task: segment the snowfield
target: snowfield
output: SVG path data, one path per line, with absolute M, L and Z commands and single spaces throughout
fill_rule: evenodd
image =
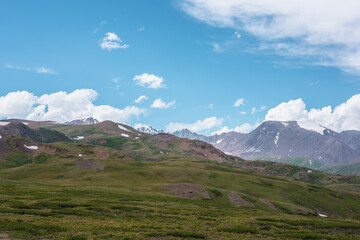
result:
M 128 132 L 132 132 L 132 131 L 123 126 L 119 124 L 118 125 L 118 126 L 120 129 Z
M 84 136 L 78 136 L 72 139 L 76 140 L 80 140 L 84 139 Z
M 38 148 L 38 146 L 28 146 L 24 144 L 25 147 L 32 150 L 37 150 Z

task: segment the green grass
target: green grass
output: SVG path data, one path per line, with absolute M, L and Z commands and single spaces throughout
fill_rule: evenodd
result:
M 187 155 L 195 149 L 185 149 L 180 146 L 187 140 L 145 136 L 136 140 L 112 136 L 104 139 L 105 134 L 92 126 L 77 127 L 55 126 L 76 135 L 89 135 L 88 141 L 95 145 L 80 143 L 65 143 L 41 144 L 56 152 L 49 153 L 21 154 L 14 149 L 13 154 L 4 162 L 0 162 L 0 233 L 8 233 L 15 239 L 206 239 L 357 239 L 360 233 L 360 195 L 356 191 L 360 183 L 360 178 L 328 174 L 316 171 L 308 175 L 307 168 L 264 161 L 249 162 L 238 159 L 229 160 L 219 163 L 203 158 Z M 179 183 L 195 184 L 200 186 L 209 193 L 211 199 L 203 200 L 188 200 L 173 196 L 172 190 L 163 187 Z M 80 158 L 94 160 L 104 166 L 104 170 L 79 169 L 73 162 Z M 255 207 L 234 206 L 230 202 L 227 194 L 231 192 L 236 192 L 246 201 Z M 148 157 L 160 159 L 158 162 L 141 162 Z M 208 147 L 199 142 L 194 142 L 199 148 Z M 318 213 L 327 214 L 328 218 L 319 218 Z
M 326 172 L 340 174 L 347 174 L 356 175 L 360 176 L 360 162 L 355 162 L 357 163 L 342 164 L 336 165 L 332 165 L 321 167 L 320 170 Z
M 321 186 L 308 184 L 289 179 L 251 173 L 235 167 L 190 157 L 173 155 L 155 155 L 155 157 L 163 160 L 159 162 L 142 162 L 136 159 L 116 157 L 116 150 L 113 158 L 105 159 L 99 159 L 93 156 L 88 156 L 105 166 L 105 170 L 81 170 L 71 163 L 79 157 L 65 157 L 46 155 L 39 155 L 33 164 L 1 170 L 0 177 L 4 179 L 68 186 L 93 186 L 125 189 L 131 191 L 155 194 L 172 194 L 162 188 L 166 185 L 181 183 L 190 183 L 202 186 L 209 192 L 212 198 L 210 202 L 222 204 L 229 204 L 227 193 L 231 191 L 239 193 L 243 198 L 248 200 L 254 204 L 257 209 L 269 210 L 268 206 L 261 202 L 261 198 L 271 202 L 284 213 L 298 214 L 305 212 L 311 216 L 317 210 L 331 216 L 350 218 L 359 218 L 360 212 L 359 196 L 353 193 L 344 194 Z M 81 144 L 83 151 L 92 152 Z
M 0 185 L 0 233 L 9 233 L 13 238 L 30 239 L 46 238 L 51 239 L 155 239 L 159 238 L 168 239 L 280 239 L 288 238 L 295 239 L 356 239 L 360 233 L 360 222 L 355 220 L 349 220 L 330 218 L 325 218 L 277 213 L 255 208 L 239 207 L 223 203 L 199 200 L 195 201 L 178 198 L 162 194 L 147 193 L 139 191 L 130 191 L 120 188 L 84 186 L 60 186 L 45 184 L 34 184 L 16 181 L 1 180 Z
M 299 166 L 305 167 L 313 169 L 317 169 L 321 168 L 322 164 L 318 161 L 316 160 L 312 160 L 312 164 L 310 164 L 309 159 L 305 158 L 297 157 L 298 158 L 282 159 L 275 159 L 270 161 L 285 163 L 285 164 L 289 164 Z

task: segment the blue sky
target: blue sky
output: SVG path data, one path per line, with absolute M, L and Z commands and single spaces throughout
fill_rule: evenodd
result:
M 316 123 L 329 126 L 337 130 L 358 129 L 356 121 L 360 111 L 351 110 L 357 117 L 350 122 L 335 124 L 336 119 L 343 119 L 344 110 L 335 114 L 335 107 L 360 94 L 360 56 L 350 54 L 360 49 L 354 48 L 360 41 L 356 31 L 360 26 L 357 15 L 347 11 L 359 3 L 349 1 L 348 8 L 338 10 L 343 12 L 345 26 L 351 16 L 355 33 L 347 30 L 344 34 L 356 39 L 350 43 L 338 37 L 334 40 L 335 34 L 327 28 L 311 29 L 314 25 L 308 22 L 309 6 L 305 5 L 296 13 L 299 19 L 305 19 L 303 24 L 291 26 L 280 25 L 267 17 L 268 25 L 255 25 L 260 15 L 242 8 L 245 0 L 232 1 L 234 5 L 198 0 L 146 1 L 142 0 L 106 1 L 34 1 L 2 0 L 0 4 L 0 30 L 2 34 L 0 41 L 0 76 L 1 82 L 0 97 L 0 118 L 13 117 L 38 119 L 55 118 L 50 120 L 66 121 L 78 116 L 72 106 L 83 104 L 89 110 L 81 113 L 124 122 L 129 124 L 144 123 L 159 129 L 187 127 L 195 131 L 208 134 L 224 128 L 247 131 L 265 119 L 284 120 L 298 120 L 305 117 L 300 115 L 269 114 L 269 110 L 274 109 L 282 103 L 287 103 L 291 109 L 289 101 L 301 98 L 307 112 L 329 106 L 332 122 L 326 122 L 323 115 L 317 117 Z M 262 6 L 259 1 L 254 1 L 255 7 L 268 10 L 274 15 L 282 13 L 276 6 Z M 67 96 L 79 89 L 93 89 L 97 94 L 89 92 Z M 35 102 L 26 107 L 15 108 L 26 104 L 21 102 L 30 97 Z M 137 104 L 133 101 L 143 94 L 149 99 Z M 53 113 L 46 115 L 46 111 L 55 110 L 66 113 L 60 117 Z M 43 114 L 34 114 L 35 109 L 41 105 L 45 105 Z M 110 42 L 115 48 L 100 47 L 102 42 Z M 151 88 L 149 84 L 161 81 L 160 87 Z M 233 107 L 237 99 L 243 99 L 243 104 Z M 285 27 L 299 30 L 299 35 L 289 31 Z M 10 94 L 18 91 L 26 91 L 28 95 Z M 74 103 L 61 105 L 61 98 Z M 66 92 L 57 97 L 49 95 L 61 91 Z M 96 107 L 103 105 L 112 106 L 110 110 Z M 293 7 L 289 5 L 284 11 L 292 13 Z M 240 17 L 244 12 L 250 17 L 244 19 Z M 306 120 L 315 118 L 311 115 L 306 115 Z M 325 16 L 336 13 L 329 10 Z M 327 38 L 326 43 L 317 40 Z M 239 11 L 228 11 L 239 7 Z M 133 79 L 139 75 L 139 82 Z

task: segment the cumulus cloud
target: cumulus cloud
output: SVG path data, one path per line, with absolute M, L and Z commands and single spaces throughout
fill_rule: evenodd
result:
M 291 121 L 298 121 L 299 125 L 305 128 L 317 131 L 319 129 L 319 125 L 329 128 L 336 131 L 353 130 L 360 130 L 360 94 L 353 96 L 345 102 L 335 107 L 334 110 L 330 105 L 319 109 L 313 108 L 308 110 L 305 103 L 301 98 L 282 103 L 268 111 L 264 120 Z
M 107 32 L 105 37 L 102 40 L 100 44 L 100 47 L 103 49 L 110 51 L 113 49 L 124 49 L 130 47 L 128 44 L 121 44 L 122 42 L 123 41 L 119 38 L 117 34 L 111 32 Z
M 154 89 L 163 88 L 165 87 L 165 84 L 163 84 L 164 80 L 162 77 L 159 77 L 153 74 L 144 73 L 140 75 L 136 75 L 133 79 L 136 83 L 137 85 L 145 87 Z
M 238 107 L 242 105 L 242 106 L 245 105 L 244 102 L 245 101 L 244 98 L 239 98 L 241 99 L 236 100 L 233 106 L 236 107 Z
M 154 108 L 166 109 L 174 105 L 175 104 L 175 100 L 167 103 L 163 102 L 161 98 L 156 99 L 152 104 L 151 107 Z
M 87 116 L 91 116 L 101 121 L 104 120 L 112 120 L 118 122 L 126 122 L 132 117 L 138 117 L 142 114 L 145 114 L 146 110 L 133 106 L 128 106 L 123 109 L 116 108 L 108 105 L 94 105 L 93 103 L 99 94 L 95 90 L 89 89 L 79 89 L 69 93 L 61 91 L 59 92 L 37 96 L 26 91 L 11 92 L 4 96 L 0 96 L 0 118 L 16 118 L 34 120 L 53 120 L 59 122 L 65 122 L 70 120 Z
M 169 132 L 174 132 L 178 130 L 187 129 L 194 132 L 199 132 L 199 131 L 212 129 L 212 128 L 221 126 L 223 119 L 219 119 L 215 117 L 208 117 L 210 118 L 206 118 L 203 120 L 199 120 L 194 123 L 171 123 L 166 126 L 166 131 Z
M 233 132 L 247 133 L 251 131 L 260 125 L 262 123 L 257 123 L 253 124 L 245 123 L 239 126 L 234 127 L 236 128 L 230 128 L 227 126 L 222 127 L 221 129 L 213 133 L 212 135 L 216 135 L 214 134 L 221 135 L 219 134 L 235 131 Z
M 148 97 L 144 95 L 142 95 L 138 97 L 135 101 L 135 103 L 140 103 L 148 99 Z
M 241 38 L 241 34 L 236 31 L 235 32 L 234 34 L 237 39 L 240 39 Z
M 264 50 L 269 49 L 280 55 L 295 57 L 309 57 L 313 63 L 324 65 L 336 66 L 346 71 L 360 72 L 360 27 L 359 29 L 360 16 L 358 12 L 360 8 L 360 1 L 356 0 L 347 0 L 343 1 L 333 0 L 316 0 L 312 1 L 296 0 L 271 0 L 267 1 L 259 0 L 233 0 L 229 1 L 209 0 L 182 0 L 182 9 L 188 14 L 204 22 L 217 27 L 228 27 L 247 32 L 257 37 L 261 43 L 260 49 Z
M 36 104 L 37 98 L 37 97 L 33 95 L 33 94 L 26 91 L 18 91 L 16 92 L 11 92 L 4 96 L 0 96 L 0 117 L 15 118 L 25 118 L 34 111 L 34 105 Z
M 20 70 L 26 71 L 30 71 L 42 74 L 42 73 L 47 74 L 57 74 L 57 73 L 49 68 L 47 68 L 43 66 L 36 68 L 32 68 L 20 66 L 17 66 L 8 64 L 4 66 L 7 67 L 5 68 Z

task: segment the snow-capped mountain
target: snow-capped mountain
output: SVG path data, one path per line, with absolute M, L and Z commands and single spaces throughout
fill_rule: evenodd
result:
M 247 134 L 238 133 L 234 132 L 221 134 L 219 139 L 215 142 L 209 142 L 216 147 L 224 151 L 248 160 L 263 159 L 271 160 L 278 159 L 287 159 L 302 158 L 307 160 L 310 165 L 318 164 L 318 165 L 341 164 L 360 161 L 360 152 L 355 148 L 346 143 L 347 137 L 342 133 L 337 133 L 329 129 L 324 128 L 322 135 L 319 132 L 305 129 L 301 127 L 294 121 L 288 122 L 268 121 L 261 124 L 258 128 Z
M 164 132 L 163 130 L 158 130 L 152 127 L 145 124 L 135 124 L 134 128 L 139 131 L 145 133 L 154 135 L 153 134 L 165 133 Z
M 89 125 L 98 124 L 99 122 L 98 120 L 93 118 L 94 117 L 83 117 L 85 118 L 75 119 L 71 121 L 65 123 L 71 125 Z
M 203 141 L 205 142 L 209 142 L 209 140 L 207 136 L 195 133 L 187 129 L 184 129 L 169 133 L 178 137 L 190 139 L 194 139 Z
M 353 162 L 360 162 L 360 131 L 346 131 L 339 133 L 321 126 L 308 126 L 300 125 L 295 121 L 282 122 L 280 121 L 267 121 L 262 123 L 259 127 L 248 133 L 230 132 L 208 136 L 195 133 L 185 129 L 170 133 L 176 136 L 184 138 L 201 140 L 211 144 L 226 153 L 246 159 L 251 160 L 260 159 L 278 161 L 287 159 L 290 163 L 302 165 L 315 168 L 335 164 L 347 164 Z M 160 132 L 156 129 L 146 126 L 149 128 L 136 128 L 140 131 L 155 134 Z

